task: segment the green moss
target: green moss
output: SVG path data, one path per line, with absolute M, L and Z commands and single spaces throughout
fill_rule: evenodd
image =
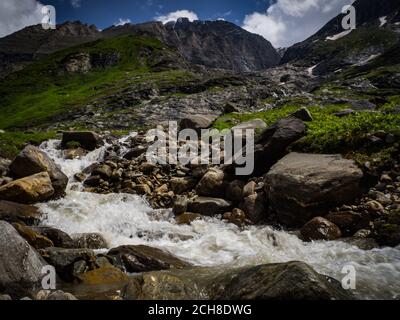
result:
M 355 114 L 340 118 L 333 114 L 344 109 L 346 105 L 333 105 L 325 107 L 314 106 L 308 107 L 312 115 L 314 120 L 306 123 L 307 129 L 307 135 L 294 144 L 292 148 L 297 151 L 323 153 L 346 153 L 358 150 L 365 142 L 369 134 L 380 131 L 397 134 L 400 127 L 400 114 L 383 114 L 379 112 L 360 112 Z M 301 107 L 290 105 L 280 108 L 256 113 L 242 114 L 231 114 L 223 116 L 215 121 L 214 127 L 220 130 L 230 128 L 236 124 L 258 118 L 262 119 L 269 125 L 289 115 Z
M 69 141 L 66 145 L 67 148 L 69 149 L 73 149 L 81 147 L 81 144 L 79 142 L 75 141 Z
M 27 144 L 40 145 L 44 141 L 55 138 L 57 133 L 50 131 L 52 132 L 40 132 L 32 133 L 14 132 L 10 132 L 0 133 L 0 157 L 11 158 L 15 157 Z

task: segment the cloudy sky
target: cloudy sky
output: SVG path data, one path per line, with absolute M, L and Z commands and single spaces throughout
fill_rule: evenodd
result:
M 303 40 L 314 33 L 328 21 L 339 13 L 344 5 L 350 4 L 353 0 L 214 0 L 109 0 L 0 0 L 0 38 L 30 25 L 41 23 L 43 18 L 42 11 L 43 5 L 53 5 L 56 9 L 58 24 L 68 20 L 79 20 L 90 24 L 94 24 L 99 28 L 105 28 L 111 25 L 120 25 L 126 23 L 138 23 L 153 20 L 157 20 L 165 22 L 175 20 L 180 17 L 187 17 L 191 20 L 213 20 L 222 19 L 233 22 L 251 32 L 262 35 L 276 47 L 285 47 Z

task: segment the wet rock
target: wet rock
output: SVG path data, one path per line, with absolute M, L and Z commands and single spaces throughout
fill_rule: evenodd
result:
M 50 178 L 49 174 L 47 172 L 43 172 L 31 176 L 16 180 L 5 185 L 0 188 L 0 200 L 4 200 L 27 204 L 40 202 L 45 201 L 51 199 L 54 194 L 54 190 Z
M 176 218 L 176 221 L 178 225 L 189 225 L 193 222 L 199 220 L 200 220 L 204 217 L 202 215 L 194 213 L 189 213 L 187 212 L 180 215 Z
M 243 189 L 243 197 L 248 197 L 254 194 L 255 193 L 255 189 L 257 185 L 254 181 L 251 181 L 245 185 Z
M 133 277 L 132 281 L 127 285 L 122 293 L 125 300 L 185 300 L 189 299 L 196 300 L 252 300 L 345 300 L 353 298 L 351 294 L 343 289 L 338 281 L 323 275 L 319 274 L 306 264 L 301 262 L 289 262 L 278 264 L 262 265 L 254 267 L 246 267 L 237 269 L 217 268 L 198 268 L 183 270 L 175 270 L 147 273 Z
M 232 212 L 225 213 L 223 216 L 223 219 L 228 221 L 230 223 L 234 224 L 238 226 L 243 226 L 245 223 L 246 219 L 246 215 L 244 211 L 240 209 L 236 208 L 232 210 Z
M 10 301 L 12 300 L 11 296 L 7 295 L 0 294 L 0 301 Z
M 102 165 L 99 165 L 93 169 L 92 174 L 94 176 L 99 176 L 103 179 L 106 180 L 110 178 L 112 174 L 113 171 L 111 167 L 105 164 L 100 164 Z
M 239 202 L 243 199 L 243 194 L 244 182 L 239 180 L 236 180 L 232 182 L 227 185 L 225 196 L 227 200 L 238 203 Z
M 32 228 L 26 226 L 19 223 L 14 223 L 13 226 L 18 232 L 30 245 L 36 249 L 42 249 L 55 246 L 51 240 L 44 236 L 39 233 L 35 232 Z
M 223 214 L 231 209 L 232 204 L 224 199 L 204 197 L 198 197 L 192 201 L 189 205 L 188 209 L 190 212 L 197 213 L 207 216 L 212 216 L 220 214 Z
M 225 187 L 224 182 L 224 173 L 221 169 L 213 168 L 208 171 L 203 177 L 198 184 L 196 188 L 197 195 L 203 196 L 218 197 L 223 195 Z
M 269 171 L 270 168 L 280 159 L 284 156 L 289 145 L 296 141 L 305 135 L 306 129 L 304 122 L 296 117 L 291 117 L 280 120 L 270 127 L 264 130 L 256 142 L 254 158 L 255 164 L 255 168 L 253 176 L 260 176 Z
M 71 301 L 78 300 L 76 297 L 69 293 L 64 292 L 60 290 L 57 290 L 57 291 L 50 293 L 46 299 L 46 300 L 51 301 Z
M 36 207 L 32 206 L 8 201 L 0 200 L 0 220 L 4 220 L 8 222 L 21 222 L 30 225 L 37 224 L 40 220 L 42 214 Z
M 40 173 L 44 171 L 48 173 L 52 182 L 54 190 L 54 197 L 60 197 L 64 195 L 66 187 L 68 182 L 68 178 L 47 154 L 42 151 L 38 148 L 29 144 L 28 146 L 24 148 L 11 164 L 10 167 L 11 172 L 18 178 L 22 178 L 34 175 Z
M 200 133 L 201 129 L 206 129 L 210 127 L 212 123 L 215 119 L 216 118 L 212 116 L 200 115 L 194 115 L 183 119 L 179 122 L 179 126 L 180 130 L 188 129 L 192 129 L 198 131 L 196 132 Z
M 96 187 L 98 187 L 100 184 L 102 180 L 100 176 L 99 175 L 95 175 L 88 178 L 84 181 L 85 186 Z
M 108 246 L 107 242 L 103 236 L 101 234 L 97 233 L 85 233 L 81 234 L 72 234 L 71 237 L 75 243 L 75 247 L 78 248 L 92 249 L 94 250 L 108 248 Z
M 96 133 L 92 132 L 87 131 L 89 132 L 63 132 L 61 144 L 63 148 L 68 148 L 69 143 L 75 143 L 75 142 L 79 143 L 80 146 L 87 150 L 92 151 L 101 146 L 102 142 L 101 138 L 100 138 Z
M 159 249 L 141 245 L 137 246 L 123 246 L 112 249 L 108 252 L 108 255 L 116 259 L 117 265 L 128 272 L 145 272 L 159 270 L 165 270 L 173 268 L 177 268 L 178 269 L 190 266 L 190 264 L 183 261 L 170 254 Z
M 11 163 L 11 161 L 7 159 L 1 158 L 0 156 L 0 177 L 5 176 L 8 174 L 9 170 L 9 166 Z
M 86 249 L 75 249 L 53 248 L 43 249 L 38 251 L 46 261 L 50 264 L 54 266 L 58 274 L 63 280 L 68 281 L 73 281 L 73 269 L 75 262 L 82 260 L 89 264 L 95 262 L 96 258 L 93 251 Z
M 195 187 L 197 182 L 195 179 L 187 177 L 180 177 L 182 178 L 176 177 L 174 177 L 170 179 L 171 188 L 174 193 L 179 195 L 191 190 Z
M 108 265 L 82 274 L 77 278 L 81 283 L 85 285 L 100 286 L 115 284 L 125 283 L 129 280 L 129 276 L 123 272 L 119 269 L 110 265 Z
M 42 227 L 32 227 L 32 230 L 51 240 L 53 243 L 55 247 L 69 249 L 75 248 L 75 243 L 73 239 L 66 233 L 58 229 L 50 227 L 44 227 L 40 226 Z
M 87 153 L 87 151 L 82 148 L 73 148 L 75 149 L 70 149 L 65 151 L 64 154 L 64 158 L 68 160 L 79 159 L 86 155 Z
M 15 297 L 31 296 L 38 287 L 42 278 L 42 269 L 46 264 L 40 256 L 18 233 L 13 226 L 4 221 L 0 221 L 0 288 L 3 292 Z
M 291 226 L 298 226 L 305 223 L 315 216 L 324 216 L 331 208 L 352 201 L 362 192 L 360 184 L 363 174 L 353 161 L 344 159 L 339 155 L 327 155 L 309 154 L 291 153 L 276 164 L 266 176 L 265 182 L 266 188 L 266 192 L 273 208 L 277 213 L 278 218 L 281 223 Z
M 309 110 L 305 107 L 303 107 L 292 114 L 291 116 L 299 119 L 303 121 L 308 122 L 313 121 L 313 118 Z
M 245 213 L 248 219 L 253 223 L 257 224 L 266 219 L 268 215 L 267 203 L 267 199 L 263 193 L 254 193 L 249 196 L 245 198 L 240 206 Z
M 353 237 L 352 238 L 348 238 L 342 239 L 340 240 L 342 241 L 349 244 L 359 248 L 359 249 L 367 251 L 379 248 L 379 245 L 375 239 L 369 238 L 363 238 L 365 239 Z
M 147 152 L 147 148 L 144 146 L 138 146 L 129 151 L 124 155 L 124 158 L 129 160 L 133 160 L 139 157 Z
M 348 236 L 352 235 L 359 230 L 368 227 L 370 219 L 366 216 L 362 214 L 356 212 L 350 211 L 341 211 L 339 212 L 333 212 L 327 215 L 325 218 L 339 227 L 343 235 Z
M 173 211 L 175 215 L 180 215 L 186 212 L 188 207 L 189 201 L 187 197 L 181 196 L 179 196 L 174 200 Z
M 155 164 L 148 162 L 143 162 L 139 167 L 139 171 L 147 175 L 151 174 L 156 168 L 157 166 Z
M 375 227 L 374 237 L 381 246 L 386 246 L 395 247 L 400 244 L 400 210 L 395 210 L 390 212 L 383 220 L 379 220 L 374 223 Z
M 142 184 L 138 185 L 135 185 L 132 189 L 140 195 L 151 195 L 152 192 L 150 187 L 146 184 Z
M 316 217 L 310 221 L 305 225 L 301 228 L 301 234 L 305 240 L 309 241 L 316 240 L 335 240 L 341 238 L 341 231 L 336 225 L 329 221 L 321 217 Z

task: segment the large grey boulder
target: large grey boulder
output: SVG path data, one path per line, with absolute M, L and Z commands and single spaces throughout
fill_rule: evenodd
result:
M 354 161 L 344 159 L 341 155 L 328 155 L 310 154 L 290 153 L 271 168 L 265 179 L 266 191 L 272 207 L 276 212 L 280 222 L 289 226 L 300 226 L 317 216 L 324 216 L 334 207 L 354 200 L 361 192 L 360 183 L 363 177 L 363 172 L 357 166 Z
M 19 298 L 25 296 L 31 296 L 38 287 L 43 276 L 42 269 L 46 264 L 40 256 L 18 233 L 11 225 L 4 221 L 0 221 L 0 291 Z
M 11 172 L 18 178 L 22 178 L 46 171 L 49 175 L 51 179 L 54 190 L 54 197 L 59 197 L 64 195 L 66 187 L 68 183 L 68 178 L 48 155 L 35 146 L 29 145 L 24 148 L 11 164 L 10 167 Z

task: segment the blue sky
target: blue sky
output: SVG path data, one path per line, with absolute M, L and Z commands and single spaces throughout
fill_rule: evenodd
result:
M 154 20 L 155 17 L 164 15 L 179 10 L 186 10 L 194 12 L 200 20 L 215 20 L 221 18 L 233 22 L 237 24 L 241 24 L 247 14 L 257 11 L 265 11 L 269 6 L 269 0 L 247 0 L 243 1 L 221 0 L 195 0 L 191 1 L 183 0 L 85 0 L 78 1 L 59 0 L 48 0 L 41 2 L 44 4 L 50 4 L 56 7 L 58 23 L 68 20 L 80 20 L 94 24 L 100 28 L 105 28 L 113 24 L 121 18 L 125 20 L 129 19 L 132 23 L 137 23 Z M 75 7 L 71 4 L 74 3 Z
M 302 41 L 315 33 L 332 18 L 339 14 L 343 6 L 350 4 L 355 0 L 194 0 L 190 1 L 186 0 L 0 0 L 0 37 L 6 36 L 27 26 L 41 23 L 43 18 L 42 10 L 44 5 L 52 5 L 56 8 L 57 24 L 68 20 L 72 21 L 79 20 L 85 23 L 96 25 L 100 30 L 116 24 L 128 22 L 133 23 L 138 23 L 155 20 L 164 21 L 175 20 L 183 15 L 193 20 L 211 20 L 224 19 L 234 23 L 253 33 L 259 34 L 268 40 L 276 47 L 287 47 L 297 42 Z

